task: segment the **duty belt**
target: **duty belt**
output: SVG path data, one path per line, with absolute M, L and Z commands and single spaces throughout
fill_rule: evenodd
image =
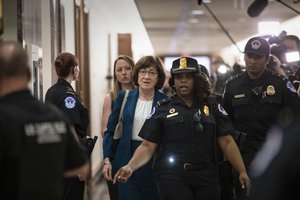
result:
M 186 171 L 190 171 L 194 170 L 203 169 L 207 166 L 207 164 L 206 162 L 196 163 L 181 162 L 176 162 L 176 161 L 173 163 L 161 161 L 158 161 L 155 166 L 155 170 L 160 171 L 160 170 L 173 169 L 182 169 Z
M 185 163 L 183 165 L 183 169 L 188 171 L 193 170 L 202 169 L 206 167 L 206 163 L 199 163 L 195 164 Z

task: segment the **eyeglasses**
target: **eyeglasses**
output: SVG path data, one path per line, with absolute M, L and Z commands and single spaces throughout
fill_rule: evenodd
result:
M 153 77 L 157 75 L 158 73 L 157 72 L 153 70 L 148 70 L 150 71 L 143 69 L 142 69 L 138 70 L 138 71 L 141 76 L 146 76 L 148 73 L 149 77 Z
M 200 109 L 193 115 L 193 119 L 196 123 L 197 121 L 195 128 L 197 132 L 202 132 L 203 130 L 203 126 L 201 122 L 201 113 Z

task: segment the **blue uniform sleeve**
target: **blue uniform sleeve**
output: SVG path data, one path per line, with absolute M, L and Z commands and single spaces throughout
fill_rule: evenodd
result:
M 228 114 L 231 119 L 233 118 L 233 114 L 232 107 L 231 103 L 232 99 L 230 96 L 230 89 L 228 84 L 226 84 L 225 87 L 222 99 L 222 105 Z
M 223 107 L 222 108 L 221 104 L 218 104 L 215 113 L 215 115 L 217 127 L 215 128 L 217 128 L 216 133 L 217 131 L 217 136 L 221 136 L 230 135 L 234 133 L 234 129 L 230 119 L 227 113 Z
M 283 106 L 290 109 L 289 110 L 295 115 L 298 115 L 300 112 L 300 99 L 298 95 L 296 90 L 293 85 L 289 80 L 284 80 L 283 85 L 282 92 L 283 90 Z
M 112 151 L 113 137 L 113 136 L 116 126 L 118 123 L 119 114 L 121 109 L 122 103 L 125 95 L 125 91 L 121 91 L 118 95 L 115 102 L 114 107 L 111 114 L 110 114 L 107 125 L 107 128 L 104 134 L 102 146 L 103 148 L 103 157 L 105 158 L 114 156 Z
M 157 105 L 155 108 L 154 106 L 151 112 L 147 118 L 139 134 L 140 137 L 153 143 L 160 143 L 162 140 L 162 134 L 164 131 L 164 127 L 162 122 L 160 119 L 159 114 L 159 110 L 157 113 L 157 107 L 158 109 Z
M 73 124 L 79 124 L 81 123 L 80 118 L 80 112 L 79 105 L 80 103 L 75 96 L 69 95 L 67 95 L 60 104 L 59 107 L 59 108 L 65 112 L 70 119 Z

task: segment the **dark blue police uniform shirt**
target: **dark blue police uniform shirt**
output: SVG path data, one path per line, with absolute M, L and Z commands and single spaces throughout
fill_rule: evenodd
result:
M 0 191 L 1 199 L 39 199 L 60 200 L 63 186 L 62 182 L 64 170 L 77 168 L 86 162 L 85 152 L 71 134 L 69 126 L 70 124 L 67 118 L 58 109 L 53 106 L 43 104 L 31 95 L 28 89 L 23 91 L 15 92 L 0 98 Z
M 214 111 L 209 110 L 209 104 L 205 103 L 200 105 L 201 118 L 201 122 L 203 126 L 203 131 L 197 131 L 195 127 L 197 123 L 193 118 L 194 113 L 199 112 L 199 106 L 193 104 L 191 108 L 185 105 L 177 95 L 173 95 L 169 101 L 161 105 L 156 106 L 148 117 L 139 134 L 140 137 L 149 141 L 163 146 L 164 151 L 166 154 L 173 155 L 178 159 L 183 161 L 192 163 L 203 162 L 211 162 L 213 159 L 213 150 L 216 144 L 215 145 L 214 135 L 212 129 L 214 126 L 216 129 L 216 136 L 218 137 L 232 134 L 233 130 L 231 123 L 225 111 L 220 104 L 216 104 Z
M 278 75 L 268 70 L 267 69 L 259 80 L 251 80 L 247 72 L 236 76 L 227 82 L 223 96 L 223 104 L 224 108 L 228 113 L 236 130 L 241 131 L 253 136 L 256 136 L 258 140 L 264 141 L 264 139 L 271 125 L 278 123 L 284 123 L 284 121 L 291 121 L 294 119 L 289 119 L 300 113 L 300 99 L 297 94 L 296 90 L 288 79 Z M 254 88 L 258 89 L 259 94 L 255 94 L 253 90 Z
M 56 106 L 66 114 L 74 125 L 76 132 L 77 133 L 79 137 L 85 137 L 87 134 L 87 130 L 89 122 L 88 110 L 87 109 L 83 104 L 76 93 L 72 87 L 68 82 L 63 79 L 59 78 L 56 84 L 49 88 L 46 94 L 45 98 L 45 102 L 48 103 L 50 102 Z

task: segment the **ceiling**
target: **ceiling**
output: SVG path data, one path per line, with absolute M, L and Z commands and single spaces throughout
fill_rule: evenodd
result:
M 157 55 L 176 55 L 180 54 L 203 55 L 208 55 L 219 52 L 220 50 L 234 43 L 228 38 L 231 37 L 233 41 L 237 42 L 257 33 L 257 26 L 259 21 L 275 21 L 283 22 L 298 15 L 297 13 L 279 2 L 269 0 L 268 5 L 258 17 L 251 17 L 247 14 L 247 10 L 254 0 L 212 0 L 208 3 L 199 5 L 197 0 L 135 0 L 138 9 Z M 283 2 L 300 12 L 300 5 L 299 0 L 283 0 Z M 228 37 L 224 32 L 221 27 L 211 15 L 208 9 L 212 12 L 228 33 Z M 199 15 L 192 14 L 192 10 L 202 10 L 205 14 Z

